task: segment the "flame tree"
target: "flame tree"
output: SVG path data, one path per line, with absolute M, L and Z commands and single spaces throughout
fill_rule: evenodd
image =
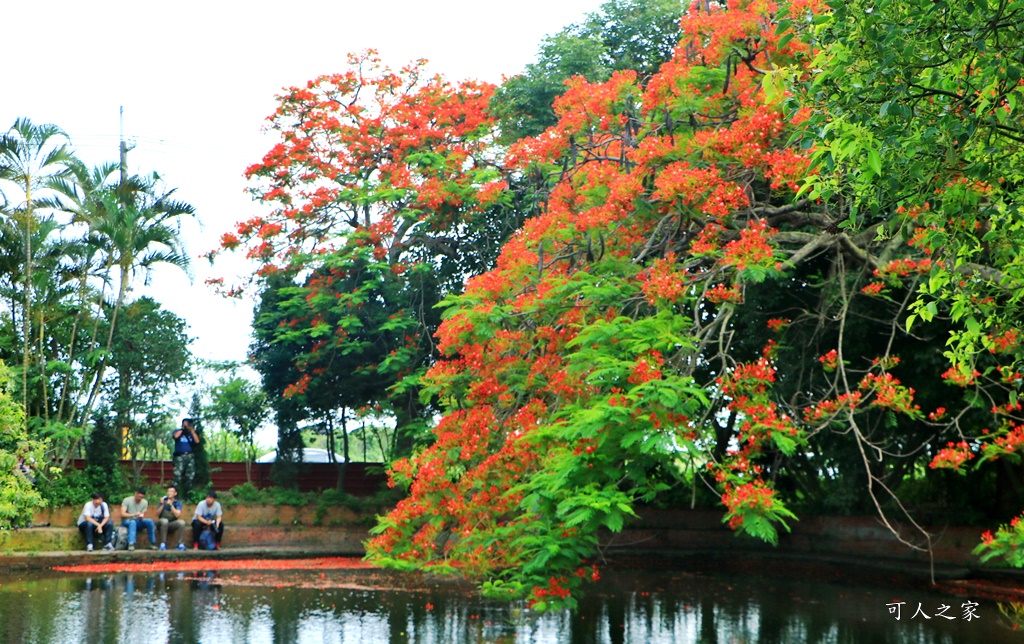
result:
M 479 268 L 479 257 L 496 254 L 502 236 L 500 194 L 506 185 L 490 144 L 494 124 L 485 109 L 494 87 L 483 83 L 450 84 L 440 77 L 426 77 L 422 61 L 397 71 L 385 67 L 373 51 L 351 56 L 347 72 L 321 77 L 281 94 L 277 111 L 269 118 L 271 129 L 280 133 L 281 141 L 248 171 L 254 196 L 270 207 L 268 214 L 245 221 L 221 240 L 225 250 L 245 246 L 248 256 L 262 263 L 256 275 L 262 290 L 255 355 L 269 393 L 277 396 L 278 420 L 283 425 L 294 425 L 305 419 L 324 420 L 347 409 L 370 408 L 395 419 L 400 439 L 395 444 L 407 452 L 429 409 L 419 401 L 416 379 L 436 351 L 433 335 L 440 318 L 435 306 L 442 295 Z M 463 252 L 472 243 L 475 253 Z
M 457 202 L 439 198 L 434 174 L 392 173 L 401 145 L 362 163 L 369 180 L 340 190 L 332 165 L 312 170 L 305 160 L 376 147 L 412 131 L 432 132 L 432 120 L 379 122 L 351 129 L 374 134 L 373 144 L 319 147 L 284 127 L 283 146 L 254 171 L 280 179 L 277 218 L 241 226 L 252 256 L 283 259 L 295 289 L 294 315 L 277 324 L 298 329 L 279 339 L 351 334 L 344 317 L 318 320 L 316 283 L 336 258 L 358 251 L 382 276 L 438 270 L 437 258 L 408 266 L 396 260 L 420 230 L 428 251 L 449 216 L 460 231 L 488 218 L 487 204 L 515 203 L 505 184 L 536 176 L 544 187 L 542 207 L 503 246 L 492 267 L 475 275 L 464 262 L 465 290 L 451 289 L 436 337 L 439 357 L 416 382 L 421 398 L 444 408 L 428 446 L 392 466 L 392 482 L 410 493 L 377 527 L 369 555 L 389 565 L 455 572 L 479 580 L 493 596 L 524 597 L 537 609 L 574 605 L 573 593 L 583 580 L 596 578 L 602 530 L 618 531 L 645 504 L 683 484 L 714 491 L 735 531 L 774 542 L 799 507 L 873 509 L 909 547 L 930 550 L 932 535 L 907 504 L 901 486 L 925 476 L 934 489 L 953 481 L 942 469 L 956 469 L 987 487 L 986 516 L 998 516 L 997 498 L 1020 505 L 1021 494 L 1000 484 L 1000 473 L 1020 474 L 1012 460 L 1021 441 L 1016 300 L 1020 67 L 1015 57 L 1017 4 L 883 2 L 870 12 L 849 5 L 834 12 L 815 1 L 737 0 L 726 5 L 700 0 L 688 8 L 674 56 L 647 79 L 623 69 L 602 83 L 573 79 L 554 105 L 558 123 L 495 154 L 483 105 L 474 140 L 480 147 L 448 167 Z M 381 82 L 351 82 L 336 103 L 363 119 L 359 101 L 380 91 Z M 985 556 L 1009 552 L 1019 539 L 1017 520 L 985 539 Z M 324 214 L 360 206 L 364 215 L 306 224 L 306 207 L 320 190 L 327 199 L 309 209 Z M 298 360 L 292 394 L 319 377 L 310 350 Z M 962 47 L 939 37 L 945 28 L 976 38 Z M 402 94 L 425 110 L 436 104 L 417 90 Z M 315 114 L 316 96 L 288 94 Z M 417 338 L 427 343 L 431 325 L 420 323 Z M 399 380 L 388 391 L 410 393 Z

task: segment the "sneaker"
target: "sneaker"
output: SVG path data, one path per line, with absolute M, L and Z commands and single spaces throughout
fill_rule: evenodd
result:
M 128 547 L 128 551 L 134 551 L 135 549 L 135 544 L 129 544 Z
M 167 543 L 161 542 L 158 549 L 161 551 L 165 551 L 166 549 L 166 544 Z
M 193 544 L 193 548 L 194 550 L 198 550 L 199 549 L 199 545 L 198 542 L 197 542 Z
M 187 549 L 184 543 L 179 543 L 177 547 L 178 550 L 180 551 L 184 551 Z
M 89 552 L 93 552 L 94 548 L 94 545 L 90 543 L 91 544 L 87 544 L 86 551 Z
M 114 549 L 114 545 L 112 542 L 108 542 L 105 546 L 104 544 L 103 550 L 108 551 L 113 551 Z
M 216 541 L 214 550 L 219 550 L 221 549 L 221 545 L 220 542 L 217 542 Z

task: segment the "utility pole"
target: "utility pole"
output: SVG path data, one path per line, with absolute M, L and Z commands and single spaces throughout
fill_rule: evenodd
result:
M 136 145 L 128 146 L 124 138 L 123 115 L 123 106 L 120 106 L 120 139 L 119 150 L 120 154 L 119 158 L 120 176 L 120 183 L 122 187 L 125 184 L 127 176 L 127 154 L 129 150 L 133 149 Z

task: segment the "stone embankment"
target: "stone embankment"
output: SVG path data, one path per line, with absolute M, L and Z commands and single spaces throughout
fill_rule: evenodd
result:
M 246 549 L 265 547 L 307 548 L 311 551 L 358 555 L 364 554 L 362 543 L 368 536 L 368 531 L 374 520 L 374 512 L 358 514 L 344 507 L 236 505 L 224 508 L 225 534 L 223 548 Z M 0 555 L 84 551 L 84 540 L 75 524 L 81 508 L 63 507 L 42 511 L 36 514 L 32 527 L 0 531 Z M 139 538 L 139 554 L 146 552 L 146 537 L 144 531 Z M 192 529 L 186 525 L 185 542 L 191 549 L 192 541 Z M 188 507 L 186 521 L 190 521 L 192 508 Z
M 959 569 L 979 567 L 979 559 L 971 553 L 979 542 L 982 529 L 977 527 L 923 526 L 930 536 L 930 543 L 921 531 L 907 525 L 896 525 L 902 539 L 917 547 L 913 548 L 904 543 L 875 516 L 842 517 L 826 516 L 810 516 L 790 523 L 791 533 L 780 529 L 777 547 L 753 538 L 735 536 L 723 522 L 721 512 L 693 510 L 650 510 L 640 512 L 640 519 L 618 535 L 610 535 L 606 541 L 609 552 L 633 552 L 644 551 L 658 554 L 733 551 L 770 553 L 781 557 L 806 557 L 818 559 L 853 559 L 868 565 L 873 562 L 898 564 L 902 567 L 929 567 L 933 565 Z
M 722 523 L 719 511 L 641 511 L 639 519 L 621 533 L 604 535 L 602 551 L 606 555 L 673 556 L 711 554 L 758 554 L 780 559 L 807 560 L 894 570 L 924 577 L 935 573 L 937 578 L 960 578 L 993 571 L 992 567 L 982 567 L 971 551 L 977 545 L 981 529 L 968 527 L 925 527 L 932 534 L 931 549 L 915 550 L 903 545 L 876 517 L 807 517 L 791 524 L 792 532 L 781 531 L 778 547 L 735 535 Z M 361 556 L 376 514 L 385 513 L 386 507 L 360 514 L 343 507 L 234 505 L 225 508 L 225 533 L 223 549 L 214 553 L 187 552 L 191 555 L 226 557 L 264 553 L 268 556 L 295 556 L 299 554 L 327 554 Z M 84 542 L 74 524 L 79 508 L 58 508 L 37 514 L 32 528 L 0 531 L 0 567 L 20 567 L 34 557 L 52 558 L 85 556 Z M 178 551 L 159 552 L 146 550 L 141 538 L 139 549 L 132 553 L 120 551 L 112 556 L 141 558 L 184 556 Z M 921 534 L 903 526 L 903 539 L 923 546 L 927 543 Z M 191 528 L 186 528 L 186 542 L 191 549 Z

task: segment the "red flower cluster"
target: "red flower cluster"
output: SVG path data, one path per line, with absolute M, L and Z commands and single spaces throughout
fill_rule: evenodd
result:
M 986 454 L 995 456 L 1007 453 L 1013 453 L 1019 451 L 1024 442 L 1024 425 L 1013 425 L 1004 434 L 995 438 L 994 442 L 985 446 L 984 450 Z
M 941 449 L 931 461 L 929 467 L 933 469 L 948 469 L 959 470 L 964 463 L 976 457 L 965 440 L 958 443 L 949 442 L 945 448 Z
M 1020 339 L 1018 330 L 1014 329 L 1010 329 L 998 335 L 990 337 L 992 344 L 989 350 L 993 354 L 1010 352 L 1020 344 Z
M 742 301 L 742 295 L 738 286 L 735 285 L 729 286 L 722 284 L 718 284 L 708 289 L 705 295 L 706 299 L 713 303 L 738 303 Z
M 826 400 L 804 410 L 804 417 L 808 422 L 819 423 L 823 421 L 830 420 L 840 411 L 844 409 L 856 409 L 861 403 L 863 396 L 861 392 L 857 391 L 839 395 L 836 399 Z
M 819 357 L 818 361 L 822 364 L 824 369 L 830 372 L 835 370 L 838 366 L 839 362 L 837 350 L 833 349 Z
M 672 302 L 678 299 L 686 288 L 685 279 L 685 270 L 677 270 L 675 266 L 676 262 L 676 256 L 674 252 L 670 252 L 665 257 L 655 260 L 647 270 L 645 275 L 641 273 L 641 287 L 647 300 L 653 306 L 660 301 Z
M 742 524 L 744 511 L 754 510 L 762 514 L 772 509 L 775 502 L 774 490 L 768 487 L 761 481 L 755 481 L 736 486 L 726 484 L 724 492 L 721 497 L 721 501 L 733 516 L 730 520 L 730 527 L 735 530 Z
M 722 264 L 734 266 L 738 270 L 742 270 L 752 266 L 770 266 L 774 264 L 773 250 L 767 239 L 777 231 L 769 229 L 763 220 L 752 220 L 740 233 L 740 239 L 728 242 L 723 249 Z
M 905 277 L 911 274 L 921 274 L 930 272 L 933 268 L 933 264 L 932 260 L 927 258 L 919 260 L 915 260 L 910 258 L 899 258 L 891 261 L 873 272 L 876 277 Z
M 875 397 L 870 404 L 874 406 L 885 408 L 897 412 L 914 414 L 920 411 L 920 407 L 913 402 L 915 390 L 902 385 L 899 380 L 889 373 L 874 374 L 870 373 L 862 377 L 858 388 L 872 391 Z
M 975 370 L 967 371 L 966 367 L 958 366 L 953 366 L 942 373 L 941 377 L 948 383 L 963 387 L 969 386 L 975 383 L 976 378 L 981 375 L 979 371 Z

